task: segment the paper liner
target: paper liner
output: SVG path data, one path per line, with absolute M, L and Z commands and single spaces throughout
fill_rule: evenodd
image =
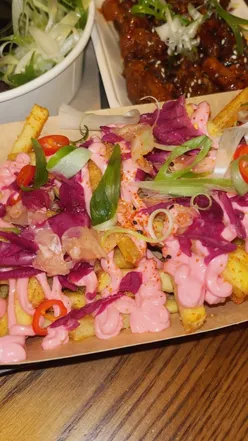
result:
M 108 340 L 100 340 L 95 337 L 89 338 L 81 342 L 75 342 L 71 341 L 67 344 L 61 346 L 54 350 L 48 350 L 44 351 L 41 346 L 41 339 L 37 337 L 27 339 L 27 360 L 19 364 L 36 363 L 41 361 L 54 360 L 101 352 L 166 340 L 186 336 L 178 314 L 173 314 L 171 317 L 171 327 L 162 332 L 158 333 L 133 334 L 128 330 L 122 331 L 119 336 L 113 338 Z M 207 307 L 207 319 L 204 325 L 196 334 L 206 332 L 223 328 L 248 321 L 248 302 L 245 302 L 241 305 L 236 305 L 228 299 L 225 305 L 209 307 Z M 0 155 L 0 161 L 3 162 L 6 158 L 14 141 L 22 129 L 23 123 L 17 122 L 0 126 L 0 140 L 1 144 Z M 220 94 L 210 95 L 206 97 L 199 97 L 187 100 L 187 102 L 191 102 L 198 103 L 206 99 L 211 106 L 211 115 L 213 117 L 230 101 L 236 96 L 238 92 L 228 92 Z M 58 117 L 50 117 L 44 129 L 43 134 L 64 134 L 68 136 L 72 139 L 78 139 L 79 135 L 78 131 L 61 130 L 59 127 Z M 131 107 L 124 108 L 101 110 L 95 113 L 108 115 L 126 113 Z M 138 108 L 141 113 L 152 111 L 156 108 L 153 104 L 134 106 L 132 108 Z

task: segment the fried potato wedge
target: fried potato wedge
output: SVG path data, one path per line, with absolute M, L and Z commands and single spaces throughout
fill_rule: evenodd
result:
M 8 334 L 8 319 L 7 314 L 6 312 L 4 316 L 0 318 L 0 337 L 2 337 Z
M 141 253 L 135 244 L 132 239 L 127 236 L 123 236 L 118 243 L 118 247 L 120 250 L 125 260 L 126 261 L 133 265 L 136 265 L 142 257 Z
M 31 325 L 33 320 L 32 316 L 26 313 L 22 308 L 18 299 L 17 295 L 15 295 L 15 307 L 16 323 L 19 325 Z
M 178 306 L 174 296 L 169 296 L 167 299 L 165 306 L 167 309 L 171 314 L 178 313 Z
M 230 102 L 216 115 L 212 122 L 219 130 L 221 130 L 235 126 L 236 123 L 238 119 L 238 112 L 242 110 L 248 110 L 248 88 L 246 88 L 242 91 Z
M 72 340 L 77 341 L 81 341 L 89 337 L 91 337 L 95 335 L 94 321 L 94 318 L 90 316 L 85 316 L 83 319 L 79 320 L 80 324 L 77 328 L 72 331 L 69 332 L 69 336 Z
M 161 270 L 159 270 L 159 273 L 162 285 L 162 291 L 169 292 L 167 293 L 172 293 L 174 290 L 173 284 L 171 278 L 169 274 Z
M 45 297 L 44 292 L 39 282 L 35 277 L 31 277 L 29 280 L 28 285 L 28 299 L 34 308 L 36 308 L 40 303 L 44 301 Z
M 73 292 L 66 290 L 65 289 L 64 293 L 69 299 L 71 303 L 71 308 L 74 309 L 79 309 L 86 305 L 85 293 L 85 289 L 80 289 L 77 291 Z
M 32 142 L 31 138 L 38 138 L 48 118 L 49 114 L 48 110 L 35 104 L 26 120 L 21 133 L 16 140 L 13 145 L 10 153 L 7 157 L 12 160 L 15 159 L 16 155 L 23 152 L 29 153 L 32 149 Z
M 90 183 L 92 191 L 95 191 L 100 182 L 102 177 L 102 173 L 99 167 L 91 160 L 88 161 L 88 166 Z
M 133 266 L 130 262 L 126 261 L 124 257 L 119 248 L 115 248 L 114 253 L 114 262 L 118 268 L 123 269 L 130 269 L 134 268 L 134 264 Z
M 180 304 L 175 287 L 174 289 L 175 297 L 179 312 L 181 321 L 185 330 L 185 332 L 190 333 L 191 333 L 202 327 L 205 321 L 207 316 L 205 307 L 204 305 L 197 307 L 191 308 L 187 308 Z
M 97 290 L 100 294 L 105 288 L 107 288 L 111 281 L 109 274 L 103 271 L 100 271 L 98 274 L 98 286 Z
M 236 250 L 228 255 L 228 261 L 227 265 L 225 269 L 222 273 L 224 280 L 230 283 L 233 288 L 233 292 L 231 297 L 234 302 L 238 304 L 242 303 L 248 295 L 248 255 L 242 246 L 238 246 Z

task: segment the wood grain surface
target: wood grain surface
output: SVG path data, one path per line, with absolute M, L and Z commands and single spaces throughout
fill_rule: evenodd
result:
M 103 356 L 93 356 L 77 360 L 66 365 L 61 363 L 54 366 L 44 364 L 38 368 L 0 376 L 0 441 L 182 441 L 248 441 L 248 328 L 244 325 L 231 329 L 209 333 L 204 336 L 191 336 L 184 340 L 121 351 Z

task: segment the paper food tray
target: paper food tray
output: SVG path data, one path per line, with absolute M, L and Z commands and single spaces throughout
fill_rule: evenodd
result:
M 41 346 L 41 339 L 38 337 L 32 338 L 28 338 L 26 343 L 27 349 L 27 360 L 18 364 L 23 365 L 30 363 L 37 363 L 43 361 L 73 357 L 96 353 L 155 342 L 167 340 L 188 335 L 185 332 L 179 318 L 178 314 L 171 314 L 171 327 L 162 332 L 158 333 L 133 334 L 128 330 L 122 331 L 119 336 L 108 340 L 100 340 L 95 337 L 89 338 L 81 342 L 70 342 L 54 350 L 48 350 L 44 351 Z M 207 307 L 207 312 L 208 316 L 205 325 L 196 333 L 203 333 L 248 321 L 248 301 L 239 306 L 228 300 L 226 305 Z M 9 123 L 11 124 L 0 125 L 0 137 L 1 141 L 0 160 L 2 163 L 6 158 L 8 153 L 14 141 L 22 129 L 23 123 L 21 122 Z M 189 99 L 187 102 L 193 102 L 198 103 L 206 99 L 211 106 L 213 117 L 229 102 L 236 96 L 237 92 L 226 92 L 228 93 L 217 94 Z M 77 139 L 79 134 L 77 131 L 62 130 L 60 129 L 57 117 L 51 117 L 47 122 L 44 129 L 43 134 L 48 134 L 57 133 L 64 134 L 72 139 Z M 125 114 L 130 107 L 123 108 L 102 110 L 94 112 L 98 114 Z M 132 107 L 139 109 L 141 114 L 155 110 L 155 104 L 146 104 Z
M 118 33 L 111 22 L 107 22 L 99 11 L 100 10 L 104 0 L 95 0 L 96 7 L 95 24 L 92 34 L 92 39 L 100 72 L 109 104 L 111 108 L 127 106 L 132 105 L 127 95 L 126 82 L 122 74 L 123 70 L 123 63 L 119 46 L 119 38 Z M 248 19 L 248 8 L 244 0 L 232 0 L 231 5 L 233 14 Z

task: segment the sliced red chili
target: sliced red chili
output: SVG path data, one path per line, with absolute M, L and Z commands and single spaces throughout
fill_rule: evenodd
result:
M 43 317 L 51 321 L 53 321 L 66 315 L 67 314 L 67 310 L 65 306 L 61 300 L 51 299 L 50 300 L 46 300 L 41 303 L 36 309 L 33 318 L 32 326 L 35 333 L 37 335 L 45 336 L 48 332 L 46 327 L 41 327 L 40 324 L 40 318 Z M 57 306 L 60 308 L 60 312 L 59 316 L 55 317 L 50 313 L 46 313 L 49 309 L 55 307 L 53 306 Z
M 61 135 L 49 135 L 43 137 L 38 140 L 46 156 L 49 156 L 55 153 L 62 147 L 70 144 L 70 143 L 69 139 L 65 136 Z
M 19 187 L 26 186 L 28 186 L 33 180 L 35 175 L 35 171 L 36 167 L 32 165 L 25 165 L 20 171 L 17 176 L 16 182 Z

